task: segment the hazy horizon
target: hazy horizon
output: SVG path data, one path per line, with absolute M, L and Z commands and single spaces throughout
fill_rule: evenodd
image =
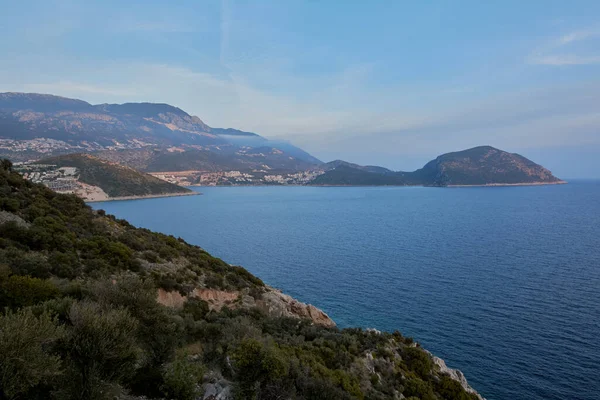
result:
M 253 4 L 231 1 L 197 3 L 189 1 L 177 3 L 141 2 L 123 5 L 119 2 L 38 1 L 5 4 L 0 19 L 0 33 L 11 40 L 1 41 L 0 91 L 49 93 L 84 100 L 91 103 L 160 102 L 177 106 L 212 126 L 251 131 L 272 139 L 289 141 L 325 161 L 341 158 L 354 163 L 379 165 L 396 170 L 415 170 L 439 154 L 487 144 L 528 157 L 562 178 L 600 178 L 600 114 L 597 109 L 600 98 L 600 3 L 592 1 L 566 3 L 558 1 L 504 2 L 496 5 L 465 0 L 460 7 L 443 1 L 435 4 L 364 3 L 262 2 Z

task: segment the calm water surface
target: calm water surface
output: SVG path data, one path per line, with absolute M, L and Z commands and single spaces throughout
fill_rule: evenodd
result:
M 567 399 L 596 400 L 600 398 L 600 182 L 579 182 L 557 186 L 477 188 L 394 188 L 228 187 L 195 188 L 205 195 L 92 204 L 134 224 L 181 237 L 234 264 L 242 265 L 271 285 L 325 310 L 341 327 L 360 326 L 399 331 L 420 341 L 423 346 L 465 373 L 470 383 L 489 400 L 510 399 Z

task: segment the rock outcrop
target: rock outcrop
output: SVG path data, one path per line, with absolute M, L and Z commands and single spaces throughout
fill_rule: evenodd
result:
M 17 226 L 21 227 L 22 228 L 27 228 L 31 225 L 23 219 L 17 215 L 7 211 L 0 211 L 0 225 L 10 222 L 15 222 Z
M 446 364 L 444 360 L 438 357 L 434 356 L 430 353 L 433 363 L 438 367 L 440 372 L 448 375 L 454 380 L 460 383 L 461 385 L 466 391 L 475 395 L 481 400 L 486 400 L 469 385 L 464 375 L 460 370 L 456 369 L 449 368 Z
M 329 327 L 333 327 L 337 324 L 324 312 L 313 305 L 303 303 L 289 296 L 274 288 L 268 287 L 268 289 L 262 296 L 262 298 L 256 301 L 256 305 L 270 315 L 276 316 L 295 317 L 305 318 L 313 320 L 316 324 Z
M 157 295 L 157 301 L 162 304 L 169 307 L 178 308 L 182 307 L 188 298 L 198 298 L 207 302 L 210 310 L 214 310 L 218 311 L 225 306 L 233 309 L 238 308 L 257 308 L 274 317 L 287 317 L 308 319 L 312 320 L 315 324 L 327 327 L 332 327 L 336 326 L 335 322 L 323 311 L 312 305 L 303 303 L 289 296 L 274 288 L 266 286 L 266 289 L 259 298 L 255 298 L 243 291 L 224 291 L 216 289 L 200 288 L 196 288 L 185 296 L 176 291 L 166 291 L 163 289 L 159 289 Z

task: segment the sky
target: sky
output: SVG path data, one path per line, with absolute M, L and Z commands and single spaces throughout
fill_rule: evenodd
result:
M 168 103 L 181 108 L 213 127 L 231 127 L 294 143 L 323 160 L 342 159 L 363 164 L 374 164 L 401 170 L 414 170 L 439 154 L 487 144 L 530 157 L 563 178 L 600 178 L 600 0 L 408 1 L 296 1 L 292 0 L 218 1 L 56 1 L 0 0 L 0 91 L 42 92 L 82 99 L 94 104 L 142 101 Z

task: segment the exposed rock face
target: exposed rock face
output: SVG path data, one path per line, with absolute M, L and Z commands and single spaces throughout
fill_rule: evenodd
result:
M 0 211 L 0 225 L 1 225 L 8 222 L 15 222 L 19 227 L 23 228 L 27 228 L 31 225 L 30 224 L 17 215 L 10 212 L 4 211 Z
M 201 400 L 229 400 L 233 399 L 233 396 L 231 388 L 231 384 L 228 384 L 228 382 L 218 382 L 214 383 L 208 383 L 204 385 L 204 394 Z
M 237 291 L 231 292 L 224 291 L 213 289 L 206 289 L 196 288 L 191 292 L 189 297 L 202 299 L 208 303 L 210 308 L 216 310 L 220 310 L 222 307 L 227 305 L 228 307 L 233 308 L 232 306 L 235 301 L 239 299 L 241 293 Z
M 168 292 L 163 289 L 158 289 L 157 294 L 157 302 L 165 306 L 173 308 L 182 308 L 187 298 L 176 291 L 170 291 Z
M 454 380 L 460 383 L 463 388 L 468 392 L 476 395 L 480 400 L 486 400 L 473 389 L 468 383 L 463 373 L 459 370 L 450 368 L 445 364 L 444 360 L 432 355 L 432 359 L 434 363 L 439 369 L 441 373 L 447 374 Z
M 269 287 L 267 292 L 263 294 L 261 299 L 256 301 L 258 307 L 266 312 L 270 315 L 279 316 L 307 318 L 313 320 L 316 324 L 333 328 L 336 324 L 326 313 L 312 305 L 300 302 L 290 296 L 285 294 L 278 290 Z
M 263 293 L 259 299 L 255 299 L 247 294 L 239 291 L 229 292 L 215 289 L 201 288 L 196 288 L 187 296 L 182 295 L 178 292 L 174 291 L 168 292 L 163 289 L 159 289 L 157 295 L 157 301 L 166 306 L 176 308 L 181 308 L 188 298 L 198 298 L 208 302 L 209 309 L 218 311 L 225 306 L 232 308 L 249 308 L 256 307 L 263 311 L 269 315 L 278 317 L 285 316 L 283 317 L 303 318 L 312 320 L 315 324 L 327 327 L 332 327 L 336 326 L 335 322 L 323 311 L 312 305 L 303 303 L 280 291 L 267 286 L 267 290 Z

